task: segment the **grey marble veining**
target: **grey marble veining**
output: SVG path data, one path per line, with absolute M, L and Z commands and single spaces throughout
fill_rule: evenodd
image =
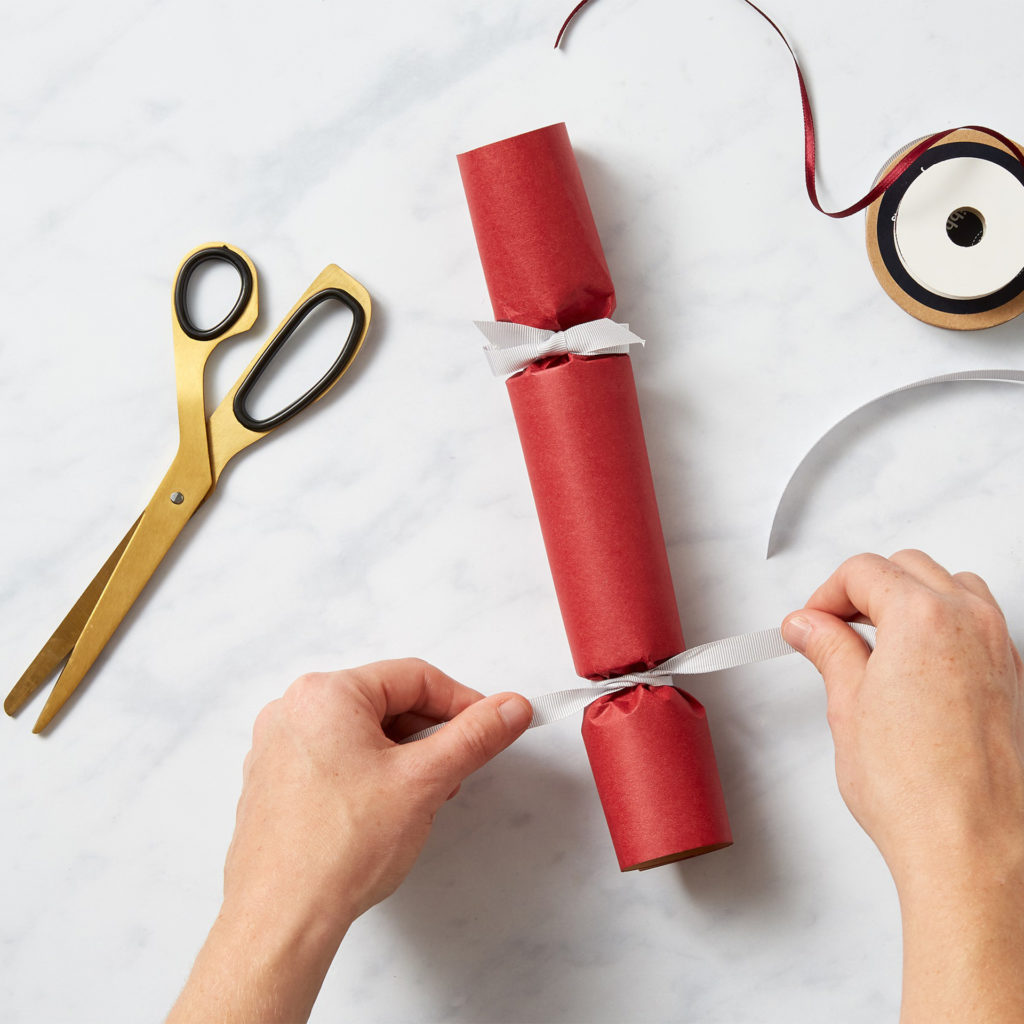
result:
M 563 53 L 550 50 L 562 5 L 380 2 L 68 3 L 7 4 L 0 20 L 0 472 L 6 488 L 0 543 L 0 653 L 11 685 L 142 506 L 172 457 L 176 436 L 169 314 L 170 279 L 184 252 L 218 238 L 243 247 L 258 265 L 265 333 L 326 262 L 339 262 L 372 292 L 376 317 L 359 364 L 335 395 L 233 464 L 110 645 L 68 716 L 43 740 L 29 733 L 41 700 L 1 726 L 0 820 L 4 821 L 0 991 L 5 1022 L 158 1020 L 172 1001 L 214 914 L 252 718 L 299 673 L 416 653 L 478 688 L 539 694 L 574 681 L 506 394 L 488 373 L 471 320 L 490 315 L 454 157 L 459 151 L 556 121 L 567 121 L 619 293 L 619 315 L 649 341 L 633 359 L 684 628 L 690 644 L 776 624 L 848 553 L 919 545 L 953 568 L 980 571 L 1017 624 L 1024 614 L 1019 521 L 1024 390 L 978 384 L 903 396 L 862 415 L 818 457 L 779 556 L 763 560 L 772 512 L 790 473 L 820 433 L 868 398 L 914 379 L 968 367 L 1024 367 L 1020 324 L 965 335 L 928 328 L 897 309 L 875 283 L 864 252 L 862 218 L 833 222 L 812 211 L 802 191 L 801 128 L 793 66 L 772 31 L 741 3 L 678 5 L 602 0 L 574 28 Z M 642 874 L 619 875 L 574 722 L 532 733 L 468 783 L 440 818 L 406 886 L 353 927 L 325 984 L 314 1021 L 744 1022 L 895 1020 L 899 988 L 899 928 L 894 889 L 878 856 L 836 794 L 821 684 L 796 657 L 691 682 L 708 707 L 737 842 L 731 850 Z M 776 0 L 770 9 L 800 51 L 818 109 L 825 204 L 846 206 L 903 143 L 940 127 L 979 122 L 1020 137 L 1018 14 L 992 0 L 961 4 L 835 6 Z M 242 338 L 213 359 L 211 390 L 229 385 L 255 344 Z

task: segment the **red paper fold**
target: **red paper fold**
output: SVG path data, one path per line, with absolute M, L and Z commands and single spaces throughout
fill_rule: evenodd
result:
M 691 696 L 670 686 L 640 687 L 602 697 L 589 707 L 581 729 L 606 819 L 611 823 L 616 852 L 621 870 L 644 869 L 713 851 L 731 845 L 732 837 L 720 784 L 704 707 Z
M 562 615 L 578 673 L 594 679 L 652 666 L 684 649 L 629 356 L 566 356 L 540 361 L 507 381 Z M 564 124 L 557 124 L 460 155 L 459 163 L 495 318 L 553 330 L 609 316 L 615 307 L 614 289 Z M 621 868 L 646 867 L 719 848 L 731 842 L 706 719 L 698 702 L 674 689 L 641 687 L 597 701 L 584 715 L 584 737 Z

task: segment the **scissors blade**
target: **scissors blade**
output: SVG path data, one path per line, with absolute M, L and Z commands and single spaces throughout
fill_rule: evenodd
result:
M 57 667 L 69 654 L 79 637 L 101 594 L 141 520 L 141 515 L 125 535 L 69 612 L 62 621 L 7 696 L 4 703 L 4 710 L 9 715 L 15 715 L 40 686 L 49 678 Z
M 141 517 L 85 623 L 65 665 L 52 690 L 33 729 L 35 734 L 44 730 L 77 688 L 194 512 L 206 497 L 210 486 L 185 486 L 179 491 L 167 481 L 181 477 L 174 464 Z M 171 494 L 182 499 L 176 503 Z

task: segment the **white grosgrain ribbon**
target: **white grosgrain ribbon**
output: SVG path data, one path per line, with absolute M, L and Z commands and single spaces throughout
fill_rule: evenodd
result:
M 529 728 L 539 728 L 578 713 L 602 696 L 636 685 L 673 685 L 673 677 L 677 675 L 692 675 L 721 671 L 772 659 L 795 653 L 794 649 L 783 639 L 778 627 L 713 641 L 687 650 L 644 672 L 631 673 L 592 683 L 588 686 L 554 692 L 530 699 L 533 709 L 533 716 Z M 875 645 L 876 626 L 850 621 L 849 626 L 872 651 Z M 442 728 L 443 722 L 418 732 L 403 742 L 422 739 Z
M 589 355 L 626 354 L 632 344 L 644 345 L 645 341 L 629 331 L 628 325 L 605 318 L 583 323 L 557 332 L 512 322 L 474 321 L 475 325 L 487 339 L 488 343 L 484 350 L 495 376 L 506 376 L 516 373 L 537 360 L 565 354 Z
M 770 558 L 782 547 L 788 530 L 793 506 L 796 502 L 799 491 L 799 483 L 803 478 L 803 471 L 824 443 L 861 412 L 876 404 L 906 392 L 931 386 L 976 381 L 997 383 L 1024 384 L 1024 371 L 1011 369 L 983 369 L 951 372 L 912 382 L 893 389 L 859 406 L 836 423 L 824 433 L 801 460 L 788 481 L 777 505 L 770 532 L 766 557 Z

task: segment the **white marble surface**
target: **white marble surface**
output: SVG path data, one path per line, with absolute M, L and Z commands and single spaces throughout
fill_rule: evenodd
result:
M 29 732 L 42 700 L 1 723 L 0 1015 L 8 1023 L 158 1021 L 174 998 L 218 905 L 222 866 L 253 716 L 298 673 L 416 652 L 477 687 L 539 694 L 574 682 L 506 395 L 489 376 L 470 320 L 490 315 L 454 158 L 458 151 L 562 119 L 568 123 L 619 293 L 619 314 L 650 341 L 634 361 L 683 621 L 690 644 L 779 622 L 848 553 L 916 546 L 987 577 L 1014 622 L 1021 622 L 1024 393 L 1010 385 L 974 385 L 901 397 L 851 423 L 818 462 L 783 553 L 763 560 L 774 504 L 799 457 L 832 422 L 871 396 L 916 378 L 967 367 L 1024 367 L 1021 323 L 973 334 L 945 333 L 913 321 L 884 296 L 867 266 L 861 217 L 835 223 L 813 212 L 802 191 L 800 119 L 793 70 L 779 40 L 743 3 L 595 2 L 560 54 L 550 44 L 567 2 L 353 4 L 350 0 L 78 4 L 4 2 L 0 19 L 0 470 L 5 488 L 0 546 L 0 665 L 12 684 L 150 494 L 173 454 L 176 434 L 168 304 L 172 272 L 185 251 L 211 238 L 235 242 L 258 262 L 266 332 L 325 263 L 335 260 L 365 283 L 377 302 L 368 345 L 344 387 L 319 407 L 239 459 L 154 579 L 61 724 L 42 740 Z M 325 984 L 314 1021 L 894 1021 L 898 1004 L 899 938 L 895 895 L 881 861 L 837 797 L 819 678 L 796 657 L 692 682 L 709 711 L 737 844 L 728 851 L 642 874 L 619 875 L 574 722 L 533 733 L 471 781 L 440 817 L 426 852 L 402 890 L 354 926 Z M 1020 138 L 1019 15 L 994 0 L 916 4 L 771 2 L 802 54 L 820 115 L 824 198 L 845 206 L 898 146 L 939 127 L 981 122 Z M 216 360 L 210 390 L 226 388 L 253 348 L 244 338 Z

